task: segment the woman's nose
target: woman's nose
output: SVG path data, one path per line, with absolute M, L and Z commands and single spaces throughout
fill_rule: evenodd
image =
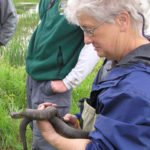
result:
M 87 44 L 91 44 L 93 41 L 92 37 L 86 33 L 84 33 L 84 43 Z

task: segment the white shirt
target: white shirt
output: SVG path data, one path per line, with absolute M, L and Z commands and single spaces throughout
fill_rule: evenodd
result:
M 68 90 L 69 89 L 74 88 L 82 82 L 85 78 L 92 70 L 97 63 L 99 59 L 99 58 L 96 51 L 95 51 L 93 46 L 91 45 L 93 44 L 88 44 L 90 45 L 85 45 L 82 49 L 79 56 L 78 61 L 76 65 L 71 71 L 63 80 L 64 83 Z

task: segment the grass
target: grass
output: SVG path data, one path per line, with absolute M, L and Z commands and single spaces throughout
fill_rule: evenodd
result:
M 20 141 L 19 132 L 19 126 L 20 120 L 15 120 L 10 118 L 9 112 L 14 111 L 18 112 L 26 108 L 26 96 L 25 85 L 26 80 L 25 61 L 25 57 L 29 41 L 30 38 L 39 21 L 38 15 L 35 13 L 31 14 L 27 13 L 29 9 L 33 7 L 33 5 L 29 5 L 25 7 L 19 4 L 20 0 L 14 0 L 17 10 L 18 15 L 19 13 L 19 20 L 17 29 L 13 37 L 6 47 L 0 47 L 0 104 L 0 116 L 1 114 L 0 121 L 0 150 L 23 150 L 22 145 Z M 79 111 L 77 104 L 78 100 L 84 97 L 89 97 L 90 92 L 95 75 L 96 76 L 98 69 L 101 65 L 102 61 L 100 60 L 96 67 L 93 70 L 87 77 L 78 87 L 73 90 L 72 102 L 72 106 L 71 113 L 75 113 Z M 29 150 L 31 146 L 32 136 L 30 128 L 28 126 L 27 133 L 27 142 L 29 145 Z M 40 0 L 22 0 L 21 2 L 32 2 L 36 3 Z
M 15 65 L 16 66 L 25 65 L 25 57 L 28 46 L 29 40 L 31 36 L 39 21 L 38 15 L 35 13 L 31 14 L 20 15 L 19 18 L 17 29 L 12 39 L 7 45 L 6 47 L 0 47 L 0 54 L 4 59 L 8 60 L 9 64 L 13 66 Z
M 19 132 L 19 126 L 20 120 L 14 120 L 10 118 L 9 113 L 9 112 L 14 111 L 18 112 L 19 111 L 23 110 L 26 106 L 26 100 L 25 83 L 26 79 L 25 64 L 25 57 L 29 41 L 30 38 L 34 30 L 38 23 L 39 19 L 37 14 L 35 13 L 31 14 L 27 13 L 27 12 L 29 8 L 28 6 L 25 11 L 24 9 L 18 16 L 19 20 L 17 29 L 13 37 L 6 47 L 0 47 L 0 81 L 0 116 L 1 114 L 0 121 L 0 150 L 23 150 L 22 145 L 20 141 Z M 32 136 L 31 131 L 28 126 L 27 133 L 27 143 L 31 143 L 32 140 Z M 17 5 L 19 10 L 19 5 L 16 3 L 20 1 L 15 1 L 15 5 Z M 22 9 L 21 6 L 20 9 Z M 24 1 L 27 2 L 26 0 Z
M 7 63 L 2 61 L 1 59 L 0 70 L 0 79 L 1 77 L 0 84 L 0 115 L 1 113 L 0 122 L 0 126 L 1 130 L 0 135 L 0 149 L 5 150 L 21 150 L 22 148 L 22 146 L 20 142 L 18 142 L 19 140 L 19 120 L 14 120 L 10 118 L 9 113 L 10 112 L 13 110 L 14 111 L 18 111 L 26 107 L 25 83 L 26 73 L 24 67 L 19 67 L 15 68 L 11 66 Z M 28 141 L 32 141 L 29 139 L 28 137 Z
M 2 130 L 0 133 L 0 140 L 1 146 L 0 144 L 0 149 L 5 150 L 22 150 L 22 145 L 20 141 L 19 132 L 19 126 L 20 120 L 14 120 L 10 118 L 9 113 L 9 112 L 13 111 L 18 112 L 22 111 L 26 106 L 26 95 L 25 88 L 26 74 L 24 66 L 13 67 L 8 64 L 9 63 L 3 62 L 1 59 L 0 71 L 1 69 L 0 76 L 1 80 L 0 81 L 0 113 L 2 117 L 0 117 L 0 127 Z M 79 99 L 85 97 L 89 97 L 90 91 L 92 84 L 94 78 L 97 73 L 98 69 L 101 66 L 102 62 L 101 60 L 93 70 L 87 77 L 78 87 L 73 90 L 73 96 L 71 113 L 76 113 L 80 110 L 77 107 L 77 103 Z M 30 128 L 28 126 L 27 133 L 27 142 L 29 146 L 31 146 L 32 136 Z
M 98 71 L 102 64 L 103 60 L 104 59 L 101 59 L 91 72 L 84 80 L 80 85 L 73 89 L 72 100 L 72 105 L 71 112 L 72 114 L 75 113 L 79 112 L 79 108 L 77 107 L 78 101 L 82 98 L 86 98 L 84 97 L 88 98 L 90 96 L 90 92 L 92 87 L 92 82 L 93 84 L 94 78 L 95 78 Z
M 25 2 L 36 3 L 37 3 L 41 0 L 13 0 L 13 1 L 15 5 L 19 3 Z

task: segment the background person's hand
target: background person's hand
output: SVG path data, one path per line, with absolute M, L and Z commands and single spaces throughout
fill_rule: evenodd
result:
M 67 88 L 62 80 L 54 80 L 56 81 L 51 81 L 51 87 L 53 91 L 53 92 L 58 93 L 62 93 L 67 91 Z

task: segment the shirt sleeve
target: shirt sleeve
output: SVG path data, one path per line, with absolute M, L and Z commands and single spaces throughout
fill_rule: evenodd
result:
M 17 25 L 17 16 L 15 8 L 12 2 L 12 0 L 1 0 L 0 3 L 0 41 L 1 45 L 6 45 L 9 40 L 10 40 L 14 33 L 16 29 Z
M 96 51 L 94 51 L 94 49 L 92 45 L 92 44 L 88 45 L 85 45 L 82 49 L 79 56 L 78 61 L 76 65 L 71 71 L 63 80 L 63 81 L 67 88 L 68 89 L 74 88 L 81 83 L 90 72 L 97 63 L 99 59 L 99 57 L 97 55 Z

